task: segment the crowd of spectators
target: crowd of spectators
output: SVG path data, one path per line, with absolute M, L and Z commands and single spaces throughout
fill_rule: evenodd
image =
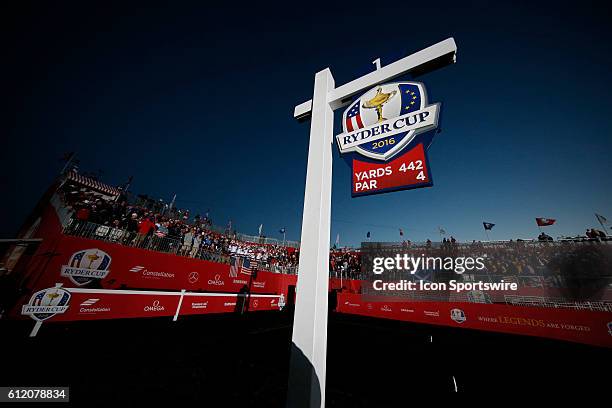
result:
M 587 229 L 585 235 L 588 239 L 601 240 L 605 240 L 608 238 L 607 234 L 603 231 L 592 228 L 591 229 Z
M 538 241 L 542 242 L 543 241 L 549 241 L 547 242 L 553 241 L 553 238 L 547 234 L 543 232 L 541 232 L 538 236 Z
M 333 249 L 330 252 L 330 271 L 332 276 L 353 279 L 358 279 L 361 273 L 361 264 L 360 253 L 355 251 Z
M 454 259 L 483 258 L 484 269 L 466 272 L 460 275 L 453 275 L 453 279 L 469 281 L 505 282 L 515 282 L 521 287 L 558 288 L 567 287 L 567 279 L 576 272 L 583 278 L 592 282 L 603 280 L 612 285 L 612 245 L 600 245 L 600 241 L 593 240 L 585 241 L 532 241 L 484 242 L 460 243 L 449 240 L 434 246 L 431 242 L 420 245 L 413 245 L 409 247 L 396 245 L 378 250 L 382 255 L 387 254 L 405 253 L 412 257 L 450 257 Z M 434 272 L 432 279 L 436 278 Z
M 278 245 L 241 241 L 231 226 L 231 221 L 225 230 L 215 228 L 209 214 L 191 216 L 189 210 L 178 209 L 173 206 L 140 195 L 134 203 L 129 203 L 125 195 L 112 197 L 85 190 L 67 182 L 59 191 L 64 203 L 72 212 L 72 220 L 65 232 L 70 234 L 108 240 L 126 245 L 165 252 L 170 252 L 189 257 L 207 259 L 214 255 L 224 257 L 224 261 L 229 261 L 230 256 L 250 258 L 263 268 L 296 268 L 299 260 L 299 249 Z M 519 240 L 507 243 L 484 243 L 474 241 L 470 244 L 459 243 L 453 236 L 437 244 L 428 239 L 424 244 L 414 244 L 406 239 L 401 244 L 401 250 L 415 256 L 424 255 L 469 256 L 474 257 L 481 256 L 486 258 L 484 274 L 497 277 L 542 276 L 550 274 L 549 261 L 567 250 L 563 241 L 553 241 L 552 237 L 542 232 L 538 238 L 538 242 Z M 330 252 L 330 271 L 333 277 L 358 278 L 362 276 L 360 251 L 350 249 L 338 249 L 334 247 Z M 573 242 L 579 240 L 597 241 L 610 239 L 603 231 L 588 229 L 585 237 L 572 238 Z
M 191 219 L 189 210 L 176 209 L 171 206 L 161 204 L 142 196 L 133 204 L 129 204 L 125 196 L 110 197 L 89 191 L 83 191 L 72 184 L 65 184 L 59 191 L 65 205 L 72 213 L 72 219 L 66 230 L 68 234 L 112 241 L 131 246 L 165 252 L 170 252 L 189 257 L 207 259 L 221 256 L 224 261 L 229 261 L 230 256 L 247 257 L 256 262 L 260 268 L 269 268 L 273 270 L 290 270 L 296 268 L 299 257 L 299 249 L 278 245 L 240 241 L 235 230 L 228 228 L 223 232 L 216 231 L 208 214 L 202 216 L 196 215 Z

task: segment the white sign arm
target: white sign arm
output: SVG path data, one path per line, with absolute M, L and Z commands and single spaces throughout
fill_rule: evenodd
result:
M 435 64 L 436 60 L 446 64 L 450 62 L 455 62 L 455 58 L 457 47 L 453 37 L 451 37 L 381 68 L 374 71 L 337 88 L 331 91 L 328 96 L 328 102 L 334 110 L 348 103 L 351 97 L 360 92 L 382 82 L 390 80 L 408 72 L 417 72 L 429 65 Z M 294 110 L 294 118 L 298 119 L 302 119 L 310 115 L 312 106 L 312 99 L 296 106 Z

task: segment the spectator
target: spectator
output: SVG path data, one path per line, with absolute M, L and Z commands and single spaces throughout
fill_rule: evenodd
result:
M 141 247 L 144 246 L 145 241 L 147 237 L 151 234 L 155 227 L 155 225 L 149 217 L 145 217 L 138 225 L 138 232 L 136 244 L 137 247 Z
M 88 207 L 84 206 L 83 205 L 76 213 L 76 221 L 74 224 L 74 232 L 77 234 L 82 230 L 89 220 L 90 216 L 90 211 Z
M 187 229 L 187 230 L 183 237 L 183 245 L 181 250 L 181 254 L 187 256 L 189 253 L 192 245 L 193 237 L 194 239 L 195 227 L 193 230 Z
M 135 233 L 138 232 L 139 224 L 138 217 L 137 219 L 138 215 L 137 213 L 132 213 L 130 219 L 127 221 L 126 226 L 127 231 L 131 233 Z
M 201 242 L 202 239 L 200 234 L 196 234 L 193 239 L 193 244 L 190 255 L 193 258 L 195 258 L 198 253 Z
M 548 235 L 543 232 L 540 232 L 542 233 L 538 236 L 538 240 L 541 241 L 553 241 L 553 239 L 552 237 Z

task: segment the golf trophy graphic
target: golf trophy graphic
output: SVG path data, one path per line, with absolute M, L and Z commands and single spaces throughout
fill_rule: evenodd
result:
M 375 109 L 378 117 L 377 123 L 381 123 L 387 119 L 383 117 L 383 105 L 396 95 L 397 91 L 395 90 L 389 93 L 382 92 L 382 87 L 378 87 L 376 95 L 371 99 L 363 103 L 361 107 L 368 109 Z

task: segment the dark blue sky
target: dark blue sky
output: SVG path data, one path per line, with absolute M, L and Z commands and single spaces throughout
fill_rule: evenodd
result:
M 458 63 L 418 78 L 427 85 L 430 102 L 443 102 L 443 132 L 436 137 L 429 151 L 434 187 L 355 199 L 350 197 L 350 169 L 334 151 L 332 242 L 339 232 L 342 244 L 358 244 L 370 230 L 374 240 L 398 240 L 398 228 L 403 228 L 408 239 L 436 238 L 439 224 L 460 240 L 485 239 L 481 221 L 497 223 L 490 237 L 500 239 L 536 236 L 535 216 L 558 218 L 558 224 L 548 230 L 551 235 L 582 233 L 586 227 L 597 226 L 594 211 L 612 219 L 611 184 L 612 111 L 611 34 L 608 10 L 599 6 L 487 2 L 371 3 L 309 4 L 283 3 L 277 5 L 226 3 L 218 8 L 203 5 L 121 6 L 101 2 L 96 7 L 75 3 L 24 5 L 21 10 L 3 10 L 3 42 L 8 70 L 3 79 L 7 118 L 3 127 L 4 171 L 2 175 L 3 208 L 0 217 L 0 234 L 11 236 L 62 166 L 58 159 L 67 151 L 78 151 L 82 170 L 104 170 L 103 180 L 115 185 L 134 175 L 133 190 L 170 200 L 176 192 L 179 206 L 202 212 L 209 208 L 214 221 L 224 225 L 230 217 L 241 232 L 256 234 L 260 222 L 268 236 L 278 236 L 278 229 L 286 225 L 288 239 L 299 239 L 308 143 L 309 125 L 292 120 L 293 106 L 311 98 L 314 74 L 329 65 L 338 86 L 374 69 L 370 61 L 379 56 L 384 64 L 451 36 L 458 44 Z

